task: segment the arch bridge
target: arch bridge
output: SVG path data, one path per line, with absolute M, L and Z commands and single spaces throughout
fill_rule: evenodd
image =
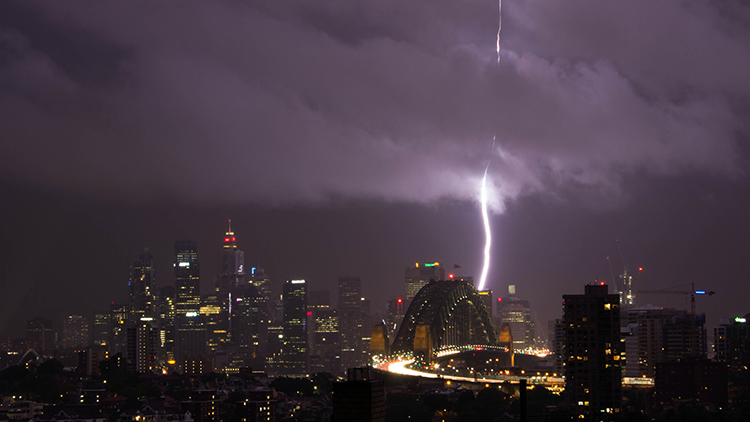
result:
M 466 281 L 443 280 L 441 281 L 431 281 L 418 292 L 409 307 L 391 347 L 391 355 L 406 354 L 421 355 L 424 360 L 431 361 L 433 356 L 441 351 L 459 348 L 469 345 L 500 349 L 500 344 L 492 323 L 490 315 L 477 291 L 472 284 Z

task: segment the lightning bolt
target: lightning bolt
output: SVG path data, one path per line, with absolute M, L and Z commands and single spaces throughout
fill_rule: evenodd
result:
M 482 273 L 480 279 L 478 290 L 483 290 L 486 280 L 489 268 L 490 252 L 492 240 L 487 207 L 487 199 L 486 182 L 488 171 L 491 161 L 492 155 L 490 155 L 483 177 L 481 184 L 480 197 L 481 208 L 486 241 L 484 251 L 484 263 Z M 502 0 L 498 0 L 498 28 L 496 41 L 497 65 L 500 66 L 500 37 L 502 26 Z M 494 153 L 496 139 L 496 135 L 493 136 L 492 151 Z
M 502 25 L 502 0 L 498 0 L 499 13 L 498 16 L 498 24 L 497 39 L 496 43 L 497 59 L 497 63 L 499 67 L 500 61 L 500 36 Z
M 482 273 L 480 279 L 478 290 L 483 290 L 486 280 L 489 268 L 491 242 L 492 240 L 487 207 L 487 195 L 486 182 L 488 171 L 491 161 L 491 155 L 484 173 L 484 174 L 481 184 L 480 197 L 481 209 L 486 241 L 484 251 L 484 263 Z M 496 136 L 493 137 L 492 151 L 494 151 Z

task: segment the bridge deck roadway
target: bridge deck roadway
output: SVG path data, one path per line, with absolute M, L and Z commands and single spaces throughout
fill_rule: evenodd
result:
M 453 381 L 482 383 L 491 384 L 500 384 L 509 382 L 516 385 L 521 379 L 525 379 L 531 384 L 549 386 L 557 386 L 564 385 L 564 379 L 557 377 L 534 377 L 511 375 L 498 375 L 488 378 L 483 376 L 473 377 L 468 377 L 453 375 L 439 375 L 434 373 L 418 371 L 407 367 L 414 360 L 390 361 L 377 366 L 378 368 L 384 370 L 397 374 L 427 378 L 449 380 Z

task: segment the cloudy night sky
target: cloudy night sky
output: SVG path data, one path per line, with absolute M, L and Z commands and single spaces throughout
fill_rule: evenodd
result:
M 227 218 L 231 218 L 247 266 L 263 267 L 277 285 L 289 278 L 307 278 L 311 290 L 329 289 L 335 298 L 338 275 L 361 275 L 364 293 L 380 312 L 388 299 L 404 295 L 404 269 L 418 261 L 462 265 L 457 274 L 480 276 L 485 245 L 478 191 L 487 162 L 493 243 L 487 287 L 499 293 L 516 284 L 519 296 L 530 301 L 540 328 L 561 314 L 561 295 L 583 293 L 583 285 L 602 279 L 611 284 L 612 272 L 643 267 L 636 289 L 689 289 L 689 282 L 718 294 L 698 299 L 698 310 L 708 314 L 709 324 L 750 312 L 750 147 L 750 5 L 737 1 L 664 0 L 594 1 L 506 0 L 502 6 L 502 26 L 497 53 L 498 3 L 488 0 L 264 1 L 247 2 L 0 2 L 0 336 L 23 336 L 26 319 L 42 314 L 53 318 L 108 309 L 109 302 L 126 302 L 129 266 L 146 246 L 155 254 L 157 285 L 173 284 L 174 240 L 188 238 L 198 241 L 204 294 L 212 290 Z M 638 302 L 689 308 L 684 296 L 641 296 Z

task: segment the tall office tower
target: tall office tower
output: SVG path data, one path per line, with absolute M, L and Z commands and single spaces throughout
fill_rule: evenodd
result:
M 197 243 L 193 241 L 185 240 L 175 242 L 175 260 L 174 264 L 175 278 L 175 308 L 177 316 L 183 316 L 188 312 L 196 313 L 199 311 L 200 303 L 200 268 L 197 250 Z
M 194 359 L 199 359 L 207 354 L 207 345 L 205 327 L 199 314 L 200 306 L 200 268 L 196 241 L 175 241 L 175 261 L 174 265 L 175 275 L 175 358 L 178 364 L 182 365 L 185 357 L 189 356 Z
M 565 327 L 564 359 L 566 375 L 566 394 L 569 406 L 578 410 L 579 415 L 599 415 L 603 413 L 619 413 L 622 405 L 621 379 L 619 299 L 618 294 L 608 294 L 608 285 L 586 285 L 584 295 L 563 295 L 563 320 Z
M 490 289 L 483 290 L 477 290 L 477 293 L 482 300 L 486 308 L 491 321 L 494 315 L 493 308 L 493 291 Z
M 626 268 L 625 271 L 619 276 L 619 280 L 615 282 L 615 287 L 616 291 L 619 296 L 620 304 L 622 308 L 628 309 L 634 305 L 635 305 L 636 296 L 633 290 L 633 276 L 629 274 Z
M 726 319 L 721 319 L 718 326 L 714 328 L 714 360 L 720 362 L 725 362 L 733 372 L 741 370 L 750 365 L 750 324 L 748 321 L 750 314 L 740 317 L 736 317 L 732 320 Z
M 162 360 L 166 362 L 170 362 L 175 360 L 175 311 L 175 290 L 174 286 L 163 286 L 159 291 L 160 348 L 160 352 L 163 353 Z
M 223 309 L 225 305 L 221 298 L 216 294 L 202 295 L 202 302 L 199 310 L 199 314 L 205 325 L 207 344 L 207 350 L 209 354 L 214 353 L 219 350 L 224 350 L 228 344 L 229 338 L 227 313 Z
M 563 357 L 565 354 L 564 350 L 565 342 L 565 325 L 562 319 L 556 319 L 553 321 L 549 321 L 548 325 L 550 342 L 550 349 L 551 355 L 547 358 L 553 360 L 554 372 L 559 374 L 563 374 Z
M 261 339 L 267 339 L 269 330 L 272 323 L 271 307 L 272 301 L 271 281 L 262 268 L 255 267 L 251 267 L 248 276 L 248 284 L 252 285 L 258 291 L 259 295 L 257 298 L 260 312 L 259 333 Z M 260 341 L 260 354 L 267 355 L 270 350 L 266 341 Z
M 307 285 L 305 280 L 287 280 L 283 287 L 283 339 L 282 352 L 279 372 L 286 375 L 303 377 L 308 374 L 307 315 Z
M 271 281 L 262 268 L 254 267 L 250 267 L 250 275 L 247 275 L 248 279 L 248 283 L 254 286 L 258 290 L 260 294 L 266 298 L 269 304 L 272 297 Z
M 686 311 L 678 311 L 676 316 L 667 322 L 665 328 L 666 334 L 665 357 L 666 361 L 677 360 L 686 358 L 705 359 L 707 355 L 707 344 L 705 324 L 706 320 L 705 314 L 692 315 Z
M 110 329 L 110 320 L 109 313 L 105 312 L 98 312 L 94 311 L 92 316 L 91 327 L 92 344 L 95 346 L 103 346 L 108 344 Z
M 75 348 L 81 348 L 89 345 L 89 324 L 87 319 L 80 315 L 69 315 L 63 319 L 63 332 L 62 345 L 64 349 Z
M 245 287 L 244 252 L 238 249 L 236 243 L 236 238 L 231 226 L 231 220 L 228 220 L 228 229 L 223 238 L 222 248 L 219 253 L 218 262 L 218 272 L 215 289 L 215 295 L 220 311 L 207 320 L 207 334 L 209 341 L 209 351 L 213 353 L 220 349 L 225 351 L 231 341 L 232 324 L 231 320 L 230 301 L 231 292 L 235 289 Z
M 330 298 L 330 292 L 327 290 L 312 290 L 308 292 L 308 319 L 308 324 L 311 328 L 308 332 L 308 339 L 311 368 L 311 373 L 321 372 L 314 369 L 315 361 L 320 359 L 316 347 L 315 334 L 317 325 L 316 322 L 317 316 L 320 311 L 324 311 L 332 309 Z
M 223 247 L 219 254 L 219 271 L 216 291 L 224 296 L 229 293 L 232 289 L 243 286 L 245 283 L 244 252 L 237 248 L 235 235 L 231 227 L 231 220 L 229 220 L 229 227 L 223 239 Z
M 127 328 L 127 337 L 126 360 L 127 370 L 130 372 L 144 373 L 153 372 L 159 368 L 158 356 L 159 340 L 159 330 L 152 326 L 151 321 L 140 321 L 136 324 L 133 324 Z
M 343 370 L 359 366 L 363 364 L 361 357 L 362 346 L 362 319 L 361 278 L 352 276 L 345 276 L 338 279 L 338 305 L 339 319 L 341 350 L 341 361 Z
M 696 320 L 694 338 L 691 334 L 693 323 L 691 315 L 684 311 L 650 305 L 631 308 L 627 313 L 628 326 L 626 331 L 625 344 L 625 374 L 629 377 L 641 377 L 654 378 L 656 365 L 661 362 L 691 357 L 696 358 L 705 358 L 705 315 L 697 315 Z M 697 352 L 692 353 L 694 341 Z
M 130 324 L 137 324 L 142 317 L 151 318 L 155 317 L 155 309 L 156 303 L 155 296 L 156 292 L 155 281 L 155 275 L 153 255 L 146 249 L 140 254 L 138 258 L 133 264 L 131 268 L 131 274 L 129 282 L 129 320 Z
M 370 361 L 370 345 L 372 337 L 373 327 L 373 319 L 371 313 L 371 304 L 370 300 L 361 297 L 362 311 L 358 320 L 357 321 L 357 328 L 359 335 L 359 344 L 357 350 L 359 366 L 367 365 Z
M 401 324 L 405 315 L 405 304 L 403 298 L 397 298 L 390 300 L 387 304 L 386 314 L 387 316 L 386 322 L 389 336 L 394 336 Z
M 265 335 L 261 331 L 261 321 L 263 317 L 262 307 L 265 303 L 257 289 L 251 285 L 234 289 L 231 293 L 231 341 L 235 355 L 233 360 L 242 362 L 243 366 L 249 366 L 255 368 L 263 368 L 265 357 L 264 353 Z
M 329 308 L 323 308 L 313 309 L 314 326 L 313 339 L 310 357 L 311 365 L 311 373 L 326 372 L 333 374 L 338 374 L 342 371 L 341 367 L 340 324 L 338 313 L 335 309 Z
M 308 292 L 308 308 L 312 310 L 331 309 L 330 291 L 326 290 L 316 290 Z
M 55 337 L 52 326 L 51 320 L 40 316 L 38 316 L 27 321 L 26 339 L 27 347 L 35 349 L 39 353 L 50 350 L 54 350 L 55 346 L 54 341 Z
M 108 348 L 111 356 L 120 353 L 125 354 L 126 342 L 126 331 L 129 315 L 129 305 L 125 304 L 117 304 L 113 302 L 110 305 L 110 340 L 108 343 Z
M 508 296 L 499 298 L 497 303 L 495 326 L 499 327 L 506 323 L 510 325 L 513 339 L 514 350 L 522 350 L 533 345 L 535 330 L 534 324 L 531 317 L 530 303 L 515 296 L 515 285 L 510 285 Z
M 421 264 L 417 263 L 416 262 L 415 267 L 410 267 L 405 270 L 405 282 L 407 306 L 408 306 L 419 291 L 431 280 L 445 280 L 445 271 L 438 262 Z
M 284 333 L 283 321 L 278 324 L 272 324 L 268 326 L 265 357 L 266 355 L 266 363 L 265 365 L 266 371 L 274 374 L 279 373 L 282 363 L 282 358 L 284 346 Z

